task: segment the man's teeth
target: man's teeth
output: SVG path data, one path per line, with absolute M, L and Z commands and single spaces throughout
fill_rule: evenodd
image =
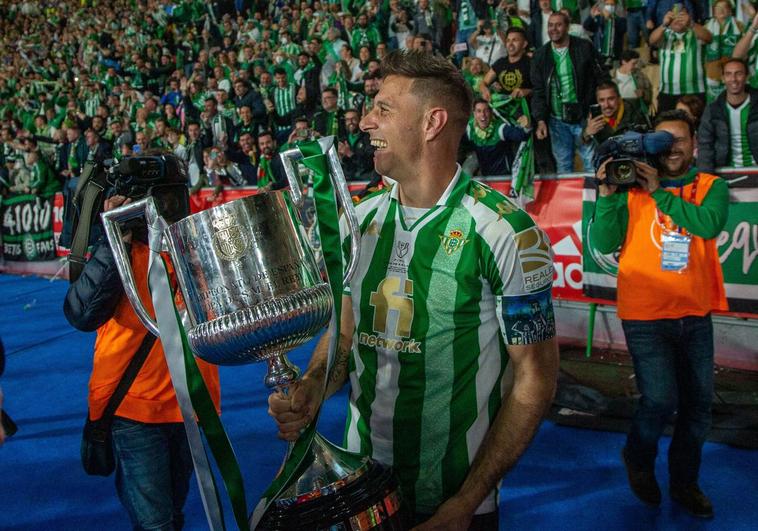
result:
M 387 148 L 388 144 L 385 140 L 377 139 L 372 139 L 370 143 L 371 145 L 372 146 L 378 149 L 382 149 Z

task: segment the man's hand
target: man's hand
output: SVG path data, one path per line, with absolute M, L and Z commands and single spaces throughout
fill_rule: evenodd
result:
M 597 172 L 596 177 L 599 182 L 598 189 L 600 197 L 606 197 L 614 194 L 618 190 L 618 185 L 604 184 L 607 177 L 606 172 L 606 166 L 611 160 L 610 158 L 602 163 Z
M 340 141 L 338 144 L 338 152 L 339 156 L 345 158 L 349 158 L 353 156 L 353 153 L 347 141 Z
M 595 135 L 601 130 L 602 130 L 606 123 L 604 118 L 601 114 L 600 116 L 593 117 L 589 116 L 587 121 L 587 125 L 585 128 L 585 134 L 589 136 Z
M 544 121 L 540 120 L 537 124 L 536 133 L 536 138 L 540 140 L 547 138 L 548 134 L 548 129 L 546 124 Z
M 676 16 L 673 11 L 668 11 L 664 16 L 662 23 L 662 25 L 667 26 L 668 26 L 673 22 L 676 17 Z
M 648 30 L 652 30 L 656 27 L 655 26 L 652 20 L 648 20 L 646 23 L 646 27 Z
M 646 163 L 638 161 L 634 163 L 637 169 L 637 182 L 641 185 L 643 189 L 651 193 L 658 189 L 660 186 L 658 170 Z
M 758 32 L 758 14 L 756 14 L 753 19 L 751 24 L 751 28 L 755 31 Z
M 116 208 L 123 205 L 129 204 L 131 201 L 131 199 L 121 195 L 115 195 L 104 200 L 103 211 L 107 212 Z M 122 241 L 125 243 L 131 243 L 132 239 L 132 231 L 128 231 L 122 235 Z
M 269 406 L 268 413 L 276 422 L 279 430 L 278 437 L 284 440 L 291 441 L 297 440 L 301 433 L 312 421 L 322 401 L 323 383 L 316 380 L 306 375 L 299 381 L 289 387 L 288 394 L 277 391 L 269 395 L 268 402 Z
M 473 510 L 467 507 L 461 500 L 454 496 L 441 505 L 430 519 L 415 527 L 410 531 L 466 531 L 469 527 L 475 508 Z
M 530 127 L 530 121 L 528 116 L 524 114 L 525 115 L 522 115 L 517 118 L 517 122 L 522 128 L 527 129 Z

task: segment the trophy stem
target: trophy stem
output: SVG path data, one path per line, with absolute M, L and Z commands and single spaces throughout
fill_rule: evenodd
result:
M 299 379 L 300 375 L 300 369 L 290 362 L 285 353 L 273 355 L 267 358 L 268 370 L 264 380 L 265 385 L 271 389 L 275 388 L 285 393 L 290 385 Z

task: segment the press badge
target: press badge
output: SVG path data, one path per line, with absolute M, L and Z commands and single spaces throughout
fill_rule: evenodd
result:
M 662 251 L 662 260 L 661 265 L 663 271 L 683 271 L 688 265 L 691 237 L 680 233 L 664 231 L 661 235 Z

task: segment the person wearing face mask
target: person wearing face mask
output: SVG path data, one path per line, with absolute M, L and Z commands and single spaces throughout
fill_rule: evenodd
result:
M 592 39 L 596 49 L 603 58 L 606 67 L 610 68 L 614 61 L 619 61 L 623 48 L 623 42 L 627 27 L 627 21 L 625 17 L 619 16 L 616 0 L 604 0 L 604 2 L 599 2 L 593 6 L 588 17 L 584 21 L 583 26 L 586 31 L 592 34 Z
M 692 119 L 680 109 L 659 114 L 654 130 L 668 132 L 673 138 L 672 149 L 658 157 L 657 167 L 636 161 L 637 185 L 625 192 L 606 182 L 606 161 L 597 169 L 598 197 L 590 238 L 592 245 L 603 254 L 619 251 L 617 310 L 634 365 L 636 381 L 641 397 L 622 455 L 631 489 L 637 498 L 652 507 L 661 504 L 661 491 L 655 475 L 655 464 L 660 436 L 673 413 L 677 413 L 673 436 L 668 452 L 669 496 L 682 508 L 696 517 L 713 518 L 713 506 L 698 484 L 702 448 L 711 423 L 714 344 L 711 312 L 727 310 L 722 270 L 715 241 L 727 219 L 729 200 L 728 184 L 719 177 L 699 171 L 694 165 L 695 129 Z

